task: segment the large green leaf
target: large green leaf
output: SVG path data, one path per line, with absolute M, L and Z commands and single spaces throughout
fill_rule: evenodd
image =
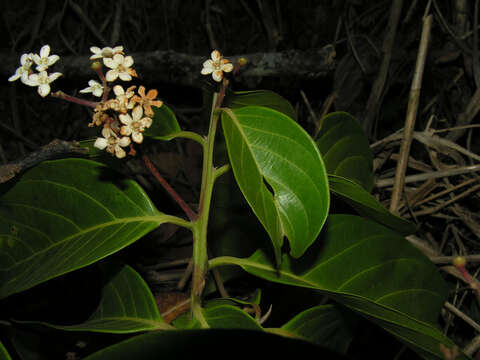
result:
M 345 354 L 355 334 L 355 329 L 358 322 L 356 317 L 346 311 L 338 306 L 330 304 L 317 306 L 306 310 L 296 316 L 280 328 L 282 330 L 294 335 L 308 340 L 318 345 L 326 347 L 339 353 Z
M 273 244 L 277 261 L 280 261 L 280 251 L 284 235 L 289 239 L 290 253 L 293 257 L 299 257 L 314 242 L 322 227 L 328 213 L 329 203 L 328 181 L 322 159 L 317 147 L 308 134 L 295 122 L 287 116 L 274 110 L 263 107 L 251 106 L 222 112 L 222 124 L 230 160 L 236 180 L 247 201 L 268 233 Z
M 286 115 L 295 120 L 297 120 L 297 115 L 292 105 L 284 98 L 275 92 L 268 90 L 255 90 L 251 91 L 243 91 L 233 92 L 233 94 L 227 94 L 227 106 L 233 109 L 235 109 L 247 106 L 261 106 L 270 108 L 278 111 Z
M 396 231 L 405 236 L 414 233 L 417 229 L 416 225 L 409 221 L 395 215 L 388 211 L 385 207 L 381 205 L 379 201 L 362 187 L 356 183 L 348 179 L 338 176 L 328 175 L 330 191 L 339 197 L 351 206 L 361 215 L 374 220 Z
M 446 298 L 448 289 L 435 266 L 419 251 L 408 243 L 403 237 L 383 226 L 367 219 L 351 215 L 331 215 L 317 243 L 301 258 L 294 260 L 285 253 L 280 267 L 276 266 L 264 252 L 258 251 L 247 259 L 223 257 L 222 263 L 230 263 L 239 265 L 250 273 L 274 282 L 316 289 L 326 292 L 330 297 L 340 302 L 380 325 L 425 357 L 430 359 L 443 358 L 439 346 L 440 342 L 452 346 L 451 341 L 443 335 L 437 324 L 438 316 Z
M 42 282 L 93 263 L 125 247 L 168 220 L 169 216 L 160 213 L 136 182 L 124 179 L 119 173 L 114 172 L 104 165 L 86 159 L 64 159 L 45 162 L 25 173 L 0 199 L 0 298 L 22 291 Z
M 323 157 L 328 174 L 335 174 L 352 180 L 363 186 L 369 193 L 373 186 L 373 154 L 370 148 L 368 139 L 358 121 L 349 114 L 344 112 L 336 112 L 328 115 L 322 120 L 322 126 L 318 135 L 315 140 Z
M 247 359 L 259 358 L 261 354 L 265 354 L 272 358 L 278 357 L 282 358 L 292 356 L 303 356 L 307 354 L 316 358 L 333 360 L 338 359 L 347 359 L 344 356 L 302 340 L 287 338 L 264 332 L 245 330 L 207 329 L 207 330 L 162 331 L 139 335 L 99 351 L 85 358 L 85 360 L 144 360 L 173 359 L 184 359 L 201 356 L 210 359 L 240 358 Z
M 150 330 L 171 329 L 173 328 L 164 322 L 160 314 L 154 298 L 148 286 L 138 273 L 126 264 L 120 267 L 102 266 L 105 274 L 105 283 L 101 300 L 97 308 L 87 321 L 78 325 L 60 326 L 43 323 L 45 325 L 64 330 L 79 331 L 89 331 L 111 333 L 130 333 Z

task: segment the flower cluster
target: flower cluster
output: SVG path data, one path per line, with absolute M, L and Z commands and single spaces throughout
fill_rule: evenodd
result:
M 151 126 L 154 113 L 151 106 L 158 107 L 162 106 L 163 102 L 156 99 L 159 91 L 152 89 L 147 92 L 144 86 L 140 86 L 135 94 L 136 85 L 131 86 L 125 89 L 120 85 L 111 85 L 118 79 L 122 81 L 131 81 L 133 77 L 137 77 L 137 73 L 132 67 L 134 61 L 131 56 L 125 56 L 122 45 L 113 48 L 107 47 L 102 49 L 95 47 L 90 48 L 93 55 L 89 58 L 95 62 L 91 66 L 98 74 L 100 81 L 92 80 L 88 81 L 89 86 L 81 90 L 80 93 L 90 93 L 101 100 L 97 102 L 89 101 L 68 95 L 60 91 L 51 94 L 52 96 L 93 108 L 93 119 L 89 126 L 102 126 L 101 137 L 97 138 L 94 145 L 98 149 L 105 150 L 118 158 L 126 157 L 125 147 L 130 146 L 129 154 L 134 156 L 136 152 L 132 144 L 141 144 L 144 138 L 143 131 Z M 13 81 L 20 79 L 24 84 L 31 86 L 38 86 L 38 92 L 43 98 L 51 92 L 50 83 L 63 74 L 59 73 L 47 73 L 48 68 L 60 59 L 58 55 L 50 55 L 50 45 L 44 45 L 41 49 L 39 55 L 31 53 L 22 55 L 20 61 L 21 65 L 8 80 Z M 102 66 L 109 68 L 107 72 L 103 75 Z M 109 98 L 112 89 L 115 97 Z
M 102 49 L 95 47 L 89 48 L 93 54 L 90 59 L 95 61 L 92 66 L 98 73 L 102 83 L 92 80 L 88 81 L 89 86 L 79 92 L 84 93 L 90 93 L 97 97 L 103 97 L 94 109 L 93 119 L 89 126 L 102 126 L 101 137 L 97 138 L 94 145 L 98 149 L 105 150 L 119 158 L 126 157 L 125 147 L 130 146 L 129 154 L 134 155 L 135 151 L 133 147 L 134 142 L 139 144 L 143 142 L 143 131 L 151 126 L 154 113 L 151 106 L 160 107 L 164 103 L 156 98 L 158 94 L 157 90 L 152 89 L 145 93 L 145 87 L 141 85 L 135 95 L 135 84 L 125 89 L 119 84 L 113 86 L 113 98 L 108 99 L 111 83 L 119 79 L 123 81 L 131 81 L 133 77 L 137 77 L 137 73 L 132 67 L 134 61 L 131 56 L 125 56 L 122 45 L 113 48 L 107 47 Z M 103 59 L 103 64 L 109 69 L 104 76 L 98 59 Z
M 31 53 L 22 55 L 20 59 L 21 66 L 16 70 L 15 74 L 9 77 L 8 81 L 12 82 L 20 79 L 25 84 L 29 86 L 38 87 L 38 92 L 40 96 L 45 97 L 51 92 L 50 84 L 59 77 L 63 75 L 59 72 L 49 73 L 47 72 L 48 68 L 59 60 L 59 55 L 50 55 L 50 49 L 49 45 L 44 45 L 41 49 L 39 54 L 35 54 Z M 31 68 L 35 64 L 35 68 L 36 72 Z

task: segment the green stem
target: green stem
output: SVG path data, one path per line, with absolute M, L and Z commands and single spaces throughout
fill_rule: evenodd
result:
M 207 235 L 208 222 L 216 170 L 213 164 L 213 155 L 215 137 L 219 116 L 219 112 L 212 106 L 209 130 L 204 147 L 203 165 L 202 174 L 202 181 L 198 217 L 194 224 L 193 231 L 193 262 L 191 303 L 191 307 L 193 315 L 202 325 L 202 327 L 209 327 L 205 319 L 201 310 L 201 297 L 205 284 L 206 275 L 208 270 Z M 218 94 L 216 92 L 213 97 L 213 104 L 217 103 Z
M 201 145 L 204 146 L 205 144 L 205 138 L 198 134 L 194 132 L 188 131 L 181 131 L 177 133 L 176 133 L 174 137 L 175 138 L 182 138 L 189 139 L 195 141 Z

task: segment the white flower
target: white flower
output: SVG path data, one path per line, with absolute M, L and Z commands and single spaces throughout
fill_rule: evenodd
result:
M 120 131 L 121 135 L 130 136 L 130 134 L 133 141 L 139 144 L 143 142 L 143 136 L 142 132 L 147 128 L 151 126 L 153 120 L 149 117 L 143 117 L 143 110 L 142 106 L 136 106 L 132 112 L 132 117 L 128 114 L 120 114 L 119 116 L 120 122 L 125 125 L 121 127 Z
M 228 60 L 223 58 L 223 57 L 218 50 L 214 50 L 211 54 L 211 59 L 207 60 L 203 63 L 203 67 L 200 73 L 204 75 L 212 74 L 212 78 L 219 83 L 223 77 L 223 72 L 231 72 L 233 69 L 233 64 Z
M 93 60 L 103 58 L 110 58 L 114 56 L 116 54 L 124 54 L 123 50 L 123 46 L 117 46 L 113 48 L 109 47 L 105 47 L 102 49 L 98 48 L 100 47 L 92 46 L 94 47 L 90 47 L 90 51 L 95 55 L 90 56 L 90 60 Z
M 24 83 L 30 86 L 38 86 L 38 93 L 43 97 L 47 96 L 50 92 L 50 86 L 49 84 L 56 80 L 59 77 L 63 75 L 58 72 L 53 73 L 49 75 L 46 71 L 42 71 L 37 74 L 31 74 L 28 78 Z
M 95 96 L 97 97 L 101 97 L 103 93 L 103 87 L 101 84 L 94 80 L 89 80 L 88 85 L 90 86 L 86 88 L 79 91 L 81 93 L 91 93 Z
M 113 88 L 113 92 L 114 92 L 116 96 L 116 100 L 118 101 L 119 107 L 119 108 L 115 110 L 124 113 L 126 113 L 128 110 L 133 108 L 133 102 L 128 100 L 133 97 L 134 93 L 134 91 L 133 91 L 136 87 L 137 86 L 133 86 L 129 87 L 125 92 L 121 85 L 115 85 Z
M 20 78 L 23 83 L 25 83 L 28 79 L 29 73 L 34 60 L 32 58 L 33 54 L 31 53 L 29 54 L 23 54 L 20 59 L 21 67 L 17 68 L 15 74 L 9 77 L 8 81 L 12 82 L 15 81 Z
M 49 66 L 53 65 L 54 63 L 58 61 L 60 57 L 57 55 L 49 55 L 50 53 L 50 49 L 49 45 L 45 45 L 41 48 L 40 53 L 40 55 L 36 54 L 32 54 L 33 61 L 37 64 L 36 69 L 39 72 L 47 70 Z
M 119 76 L 122 81 L 128 81 L 132 80 L 132 76 L 137 76 L 135 70 L 130 68 L 134 62 L 132 56 L 127 56 L 125 57 L 121 54 L 116 54 L 111 58 L 103 58 L 104 65 L 112 69 L 107 72 L 105 76 L 107 81 L 111 82 L 115 81 Z
M 119 138 L 109 127 L 103 127 L 102 134 L 103 138 L 97 138 L 93 146 L 101 150 L 107 149 L 105 150 L 113 155 L 114 153 L 117 158 L 124 158 L 126 155 L 125 151 L 121 148 L 128 146 L 131 142 L 129 137 L 123 137 Z

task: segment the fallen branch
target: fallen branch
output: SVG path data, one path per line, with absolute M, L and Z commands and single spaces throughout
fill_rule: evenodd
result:
M 41 147 L 40 149 L 29 154 L 20 161 L 0 166 L 0 183 L 3 183 L 11 179 L 16 175 L 38 164 L 43 161 L 58 158 L 70 154 L 84 155 L 88 153 L 88 149 L 80 146 L 78 142 L 72 141 L 72 142 L 55 139 L 51 142 Z
M 281 52 L 244 54 L 232 56 L 226 56 L 235 64 L 240 57 L 246 58 L 248 62 L 236 78 L 240 82 L 263 77 L 285 77 L 314 79 L 323 77 L 333 70 L 334 66 L 335 49 L 331 44 L 321 48 L 304 51 L 294 50 L 289 50 Z M 171 51 L 159 51 L 128 54 L 133 56 L 137 73 L 144 79 L 148 79 L 149 82 L 161 82 L 172 83 L 182 86 L 190 86 L 200 88 L 203 78 L 200 72 L 203 62 L 208 58 L 210 54 L 198 55 L 193 55 Z M 76 79 L 89 79 L 93 74 L 90 65 L 89 55 L 84 56 L 64 56 L 55 66 L 55 71 L 62 72 L 65 78 Z M 11 76 L 19 65 L 20 54 L 13 55 L 2 53 L 0 57 L 0 73 L 6 77 Z

